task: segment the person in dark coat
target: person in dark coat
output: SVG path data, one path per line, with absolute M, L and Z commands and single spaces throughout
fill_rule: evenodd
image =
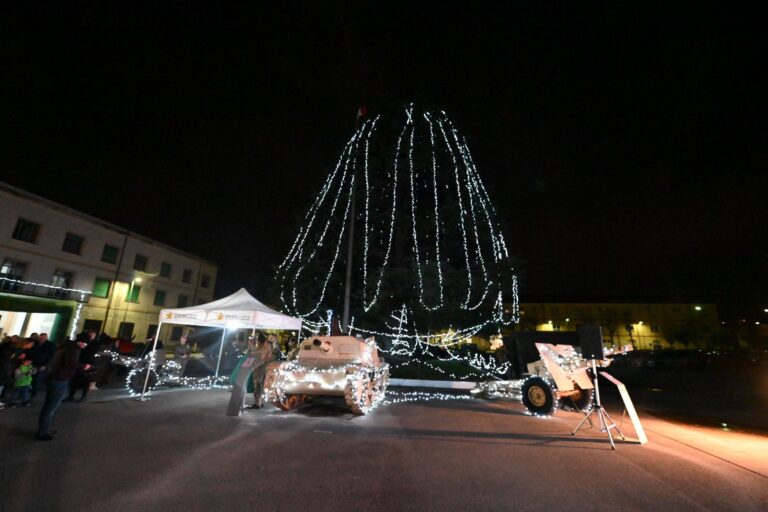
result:
M 32 350 L 32 364 L 36 371 L 33 376 L 31 390 L 31 398 L 34 399 L 39 388 L 43 387 L 46 380 L 48 372 L 47 367 L 51 360 L 56 350 L 56 345 L 48 339 L 48 333 L 40 333 L 36 346 Z
M 95 378 L 94 366 L 95 360 L 95 355 L 99 348 L 99 343 L 96 339 L 96 333 L 89 330 L 87 342 L 80 342 L 85 344 L 81 349 L 79 357 L 79 367 L 70 381 L 69 394 L 65 401 L 73 401 L 76 391 L 81 390 L 81 397 L 78 402 L 85 401 L 91 384 Z
M 102 333 L 97 339 L 97 345 L 95 357 L 95 378 L 97 387 L 101 387 L 108 384 L 110 375 L 113 369 L 112 360 L 112 355 L 115 350 L 115 342 L 106 333 Z
M 5 394 L 9 394 L 12 389 L 14 381 L 15 357 L 15 348 L 13 342 L 9 339 L 0 343 L 0 408 L 4 407 L 5 405 L 3 398 Z
M 52 440 L 56 432 L 52 427 L 54 416 L 68 390 L 69 382 L 80 367 L 79 359 L 81 351 L 86 345 L 84 341 L 66 341 L 57 350 L 49 364 L 46 397 L 38 421 L 38 428 L 35 439 L 40 440 Z

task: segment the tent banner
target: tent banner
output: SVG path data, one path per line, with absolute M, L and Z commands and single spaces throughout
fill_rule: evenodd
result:
M 229 324 L 244 324 L 248 325 L 253 324 L 256 315 L 256 311 L 236 311 L 215 310 L 208 312 L 207 321 L 210 322 Z
M 160 318 L 163 322 L 172 323 L 183 323 L 187 321 L 192 322 L 202 322 L 206 321 L 206 311 L 201 309 L 199 310 L 190 310 L 184 309 L 182 310 L 163 310 L 161 313 Z

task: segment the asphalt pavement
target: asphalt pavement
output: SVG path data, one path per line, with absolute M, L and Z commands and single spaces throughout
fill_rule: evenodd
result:
M 229 393 L 222 390 L 178 390 L 154 394 L 148 403 L 125 398 L 120 390 L 92 392 L 87 403 L 64 403 L 56 419 L 57 439 L 47 442 L 33 440 L 39 406 L 0 410 L 0 464 L 3 487 L 2 511 L 183 511 L 211 510 L 306 511 L 396 511 L 657 510 L 768 511 L 768 451 L 768 436 L 679 424 L 641 414 L 650 443 L 619 442 L 612 451 L 605 435 L 593 429 L 569 434 L 581 417 L 577 413 L 561 412 L 548 420 L 525 415 L 521 403 L 477 400 L 426 401 L 384 405 L 368 416 L 353 417 L 338 400 L 323 400 L 286 413 L 269 406 L 234 417 L 224 416 Z M 626 435 L 634 432 L 618 411 L 612 411 Z

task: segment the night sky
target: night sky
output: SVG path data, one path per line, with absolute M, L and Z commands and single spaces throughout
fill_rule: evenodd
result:
M 242 7 L 186 2 L 62 2 L 46 7 L 27 2 L 5 3 L 0 18 L 0 180 L 212 260 L 220 265 L 217 297 L 246 285 L 257 297 L 271 283 L 272 269 L 288 251 L 300 219 L 354 128 L 356 109 L 364 103 L 373 113 L 413 101 L 427 108 L 445 109 L 467 138 L 480 173 L 506 225 L 507 246 L 525 262 L 521 300 L 603 300 L 717 301 L 724 313 L 758 316 L 767 305 L 768 234 L 765 81 L 760 79 L 766 52 L 758 15 L 724 4 L 714 7 L 676 7 L 667 2 L 631 7 L 596 4 L 532 8 L 474 1 L 386 3 L 364 6 L 334 2 L 249 3 Z

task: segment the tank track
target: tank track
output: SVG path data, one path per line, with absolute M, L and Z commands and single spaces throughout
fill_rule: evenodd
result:
M 350 410 L 356 415 L 363 415 L 369 413 L 374 409 L 383 401 L 389 381 L 389 370 L 387 366 L 382 368 L 362 368 L 348 375 L 344 393 L 345 401 Z

